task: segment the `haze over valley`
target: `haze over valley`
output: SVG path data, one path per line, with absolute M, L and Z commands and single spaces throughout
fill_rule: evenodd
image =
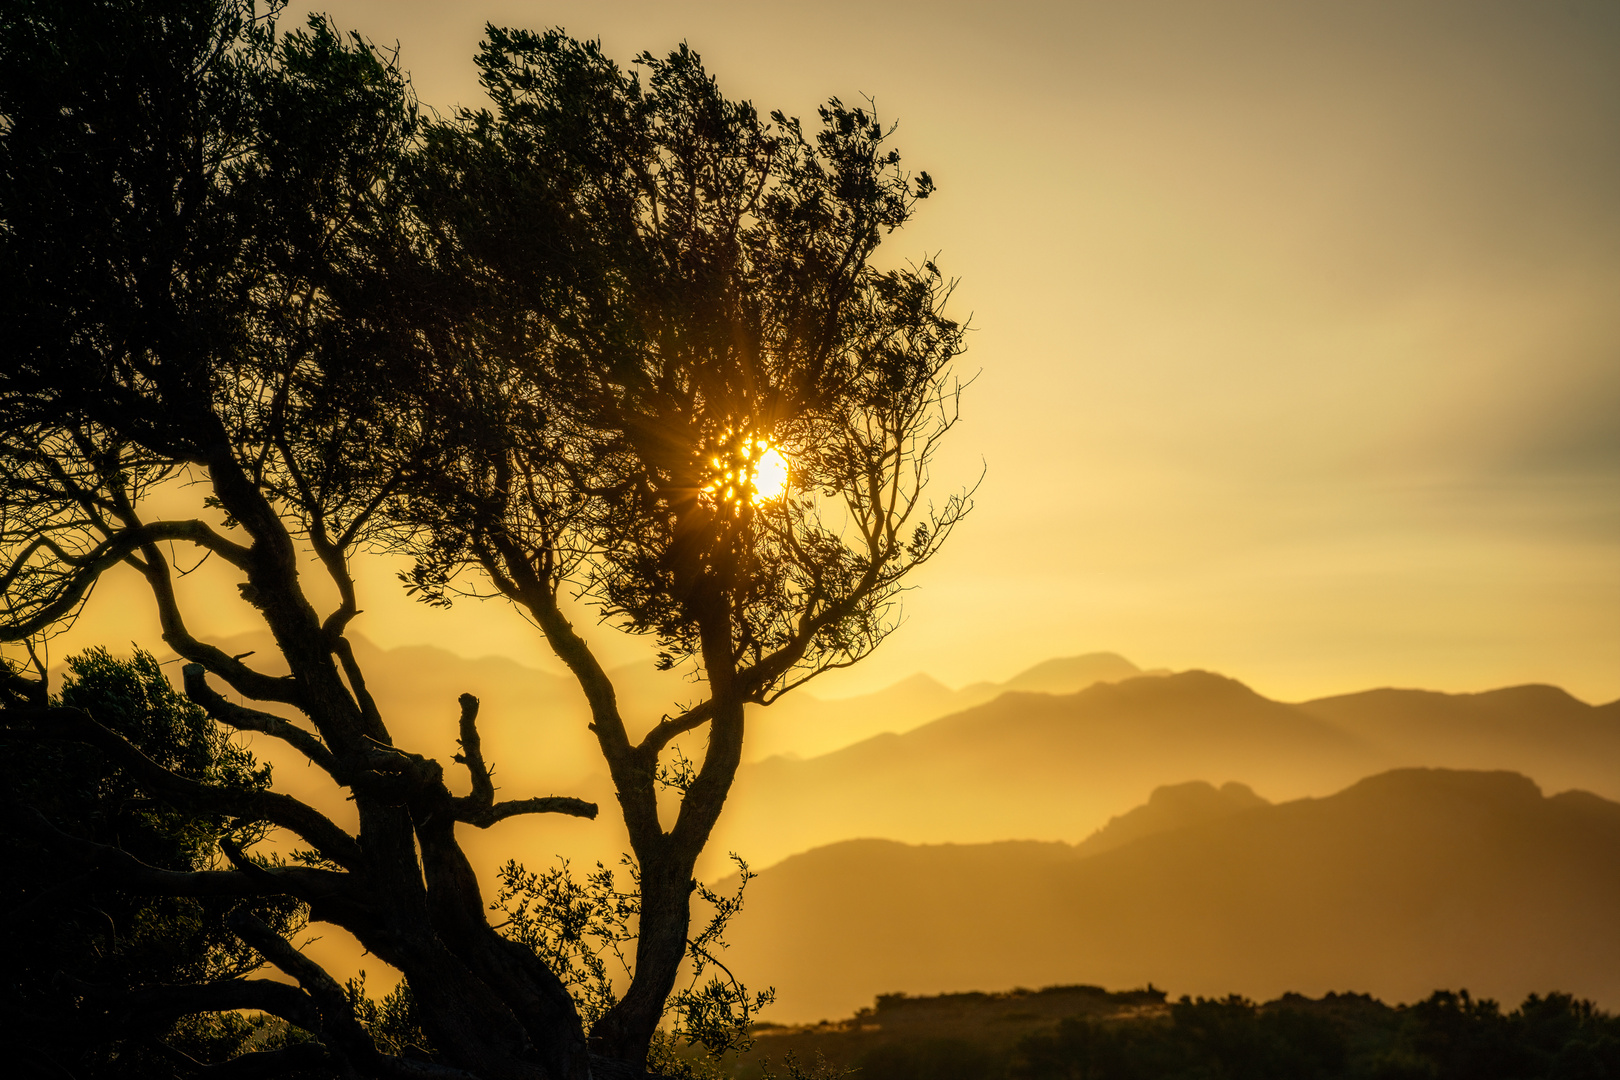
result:
M 1204 671 L 1146 673 L 1123 657 L 1106 653 L 1043 661 L 1005 683 L 950 688 L 923 674 L 863 697 L 825 701 L 805 692 L 750 714 L 751 736 L 772 753 L 745 763 L 701 871 L 711 882 L 726 877 L 734 851 L 760 872 L 732 929 L 728 960 L 747 981 L 777 986 L 779 999 L 766 1017 L 792 1023 L 848 1014 L 880 992 L 933 993 L 1079 981 L 1121 988 L 1151 981 L 1179 992 L 1267 994 L 1355 989 L 1403 1000 L 1447 984 L 1505 996 L 1553 986 L 1620 1003 L 1620 937 L 1611 918 L 1620 901 L 1620 702 L 1589 705 L 1550 685 L 1459 694 L 1388 688 L 1297 703 L 1271 701 L 1232 678 Z M 612 808 L 612 784 L 596 767 L 584 704 L 571 681 L 499 657 L 468 661 L 427 646 L 383 650 L 361 643 L 379 703 L 405 741 L 448 762 L 454 752 L 453 700 L 462 691 L 480 696 L 484 746 L 504 797 L 566 793 Z M 488 831 L 460 828 L 490 898 L 497 868 L 513 856 L 535 869 L 567 857 L 578 871 L 628 849 L 614 813 L 596 819 L 516 818 Z M 650 723 L 680 704 L 686 683 L 643 666 L 615 672 L 628 713 Z M 261 739 L 252 748 L 278 762 L 277 783 L 343 817 L 332 786 Z M 338 966 L 379 967 L 333 933 L 313 947 Z
M 1329 795 L 1377 772 L 1406 766 L 1519 771 L 1552 793 L 1577 788 L 1620 800 L 1620 702 L 1589 705 L 1552 686 L 1525 686 L 1462 694 L 1384 688 L 1294 704 L 1269 700 L 1232 678 L 1204 671 L 1146 674 L 1121 656 L 1100 653 L 1041 662 L 1003 684 L 975 684 L 954 690 L 923 674 L 871 695 L 826 701 L 802 690 L 767 709 L 750 709 L 749 736 L 759 748 L 740 772 L 709 854 L 709 873 L 724 872 L 728 850 L 762 867 L 813 847 L 861 836 L 927 843 L 1030 839 L 1078 842 L 1167 783 L 1238 781 L 1270 801 Z M 497 657 L 469 661 L 428 645 L 379 650 L 361 641 L 359 649 L 380 707 L 398 727 L 402 741 L 446 762 L 455 754 L 455 698 L 466 691 L 481 698 L 480 723 L 499 787 L 510 794 L 570 793 L 608 805 L 613 797 L 589 731 L 586 704 L 573 681 Z M 613 672 L 627 714 L 647 726 L 689 699 L 683 679 L 639 665 Z M 599 834 L 617 826 L 607 817 L 600 823 L 512 821 L 500 827 Z M 683 752 L 696 758 L 703 744 L 689 739 Z M 273 756 L 278 749 L 262 738 L 253 747 Z M 246 637 L 228 643 L 234 652 L 253 647 Z M 277 781 L 297 783 L 294 764 Z M 317 777 L 310 775 L 310 797 L 319 797 Z M 612 844 L 596 857 L 616 857 Z

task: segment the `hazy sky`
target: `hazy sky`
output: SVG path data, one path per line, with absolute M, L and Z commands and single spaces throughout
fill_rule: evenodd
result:
M 881 253 L 892 262 L 932 254 L 961 281 L 956 310 L 976 327 L 963 367 L 981 374 L 963 403 L 967 417 L 935 475 L 941 492 L 989 467 L 975 513 L 907 600 L 907 623 L 874 658 L 821 690 L 848 693 L 924 669 L 952 684 L 1006 676 L 1044 657 L 1108 648 L 1147 666 L 1211 667 L 1286 699 L 1395 683 L 1462 691 L 1530 681 L 1556 682 L 1592 702 L 1620 698 L 1620 5 L 1605 3 L 825 3 L 354 2 L 327 5 L 338 24 L 399 48 L 422 100 L 441 109 L 482 101 L 471 60 L 485 20 L 596 37 L 620 60 L 689 41 L 732 96 L 807 116 L 826 95 L 874 98 L 908 164 L 932 172 L 940 192 Z M 485 607 L 441 616 L 409 607 L 377 571 L 359 631 L 386 645 L 419 640 L 539 662 L 538 638 L 512 616 Z

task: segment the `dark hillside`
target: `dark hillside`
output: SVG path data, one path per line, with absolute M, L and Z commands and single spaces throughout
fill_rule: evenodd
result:
M 1117 848 L 1141 838 L 1271 805 L 1242 783 L 1229 782 L 1217 788 L 1207 782 L 1195 781 L 1182 784 L 1162 786 L 1154 790 L 1146 804 L 1111 819 L 1108 824 L 1075 847 L 1077 854 L 1092 855 Z
M 778 1018 L 798 1021 L 845 1013 L 880 992 L 932 993 L 965 986 L 986 990 L 1075 980 L 1112 985 L 1172 984 L 1196 994 L 1244 993 L 1255 998 L 1357 987 L 1386 998 L 1413 1000 L 1437 986 L 1461 986 L 1512 1001 L 1533 990 L 1559 987 L 1610 1005 L 1620 998 L 1620 806 L 1584 792 L 1544 797 L 1531 781 L 1510 773 L 1403 770 L 1372 777 L 1334 796 L 1224 813 L 1089 856 L 1069 845 L 1022 843 L 920 846 L 870 840 L 831 845 L 786 860 L 760 873 L 732 935 L 737 971 L 746 981 L 773 982 L 779 990 Z

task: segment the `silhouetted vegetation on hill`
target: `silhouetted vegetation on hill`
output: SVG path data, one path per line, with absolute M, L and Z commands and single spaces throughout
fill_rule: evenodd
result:
M 832 1071 L 854 1068 L 860 1080 L 1414 1080 L 1598 1080 L 1620 1076 L 1620 1020 L 1568 994 L 1529 995 L 1513 1012 L 1463 992 L 1437 991 L 1415 1004 L 1392 1006 L 1365 994 L 1330 993 L 1316 1000 L 1291 993 L 1260 1005 L 1239 996 L 1168 1001 L 1161 990 L 1114 993 L 1084 985 L 997 994 L 953 994 L 921 998 L 885 994 L 847 1021 L 795 1028 L 763 1027 L 755 1051 L 736 1064 L 737 1077 L 758 1077 L 764 1058 L 823 1059 Z

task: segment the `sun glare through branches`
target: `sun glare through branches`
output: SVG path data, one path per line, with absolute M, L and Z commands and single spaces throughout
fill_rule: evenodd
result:
M 789 470 L 788 459 L 769 439 L 727 432 L 709 460 L 713 478 L 702 490 L 721 504 L 736 507 L 749 503 L 756 506 L 781 497 L 787 489 Z

